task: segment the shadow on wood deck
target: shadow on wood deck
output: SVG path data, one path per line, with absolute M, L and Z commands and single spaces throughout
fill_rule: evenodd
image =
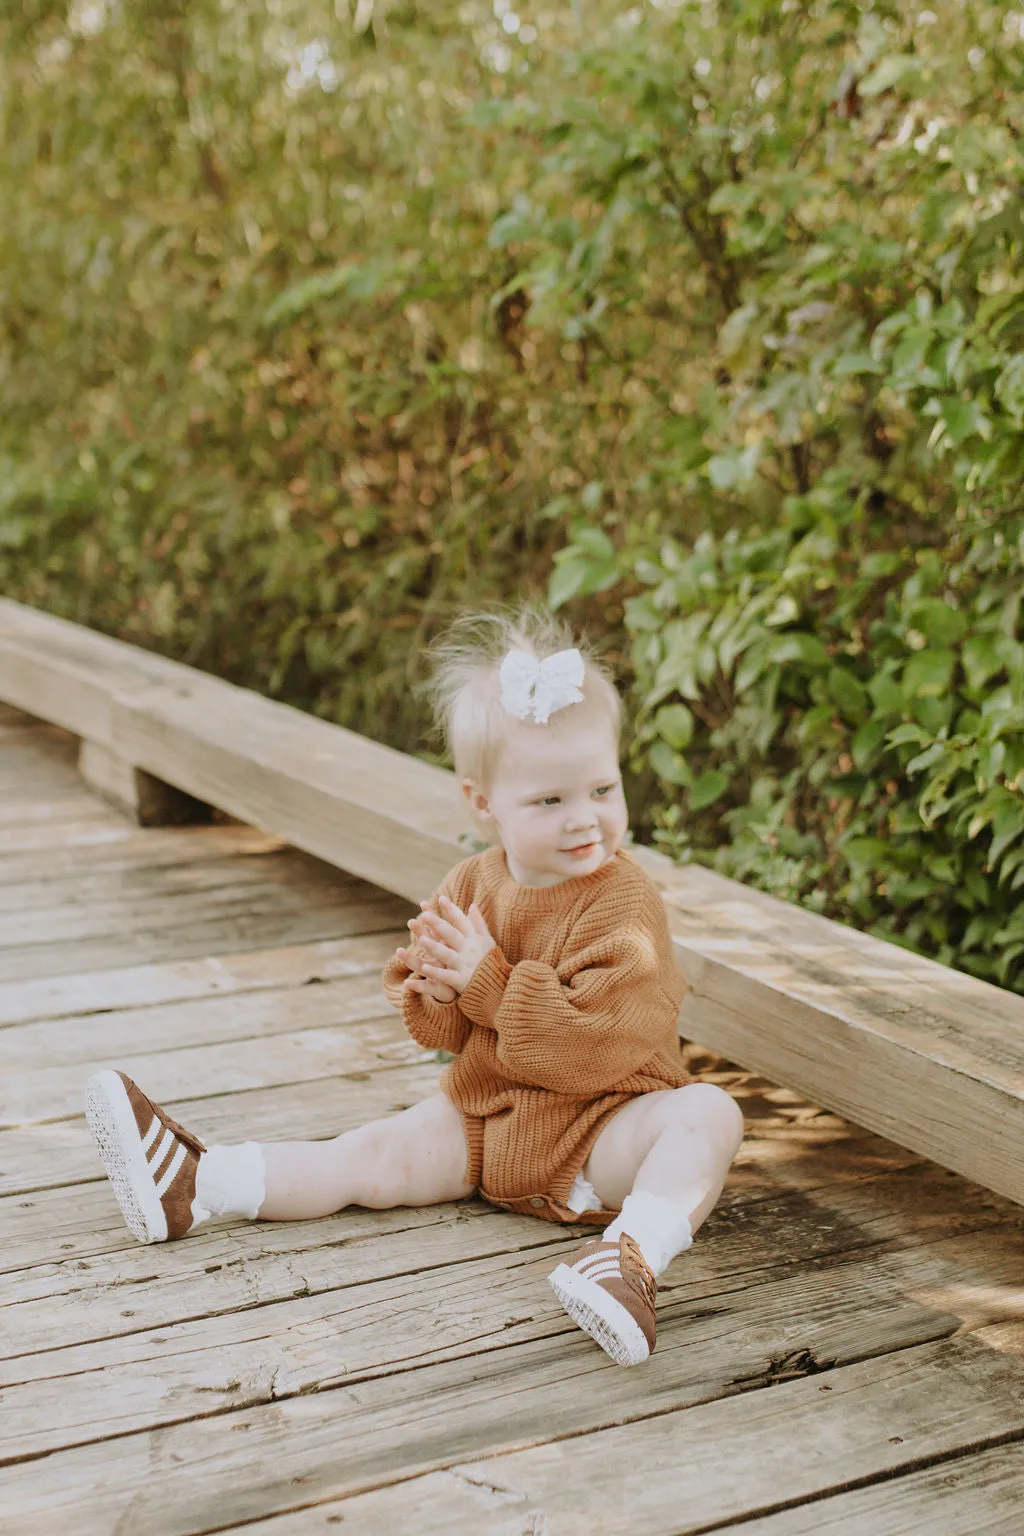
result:
M 205 1140 L 319 1138 L 417 1101 L 434 1088 L 439 1065 L 410 1041 L 381 993 L 380 968 L 404 935 L 411 904 L 238 823 L 140 830 L 84 790 L 75 769 L 76 738 L 0 706 L 0 1343 L 0 1524 L 6 1536 L 191 1536 L 220 1529 L 283 1536 L 318 1532 L 599 1536 L 738 1530 L 749 1536 L 1020 1533 L 1024 1477 L 1024 1253 L 1022 1208 L 689 1043 L 682 1046 L 695 1070 L 733 1091 L 747 1115 L 748 1136 L 718 1209 L 660 1286 L 658 1350 L 643 1368 L 618 1369 L 561 1312 L 544 1279 L 582 1232 L 496 1211 L 481 1202 L 383 1213 L 351 1210 L 319 1222 L 211 1224 L 181 1243 L 143 1248 L 125 1230 L 81 1116 L 82 1083 L 97 1065 L 119 1065 Z

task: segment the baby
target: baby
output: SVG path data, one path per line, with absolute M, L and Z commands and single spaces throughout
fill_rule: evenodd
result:
M 145 1243 L 186 1235 L 214 1215 L 280 1220 L 313 1218 L 356 1205 L 380 1209 L 460 1200 L 477 1193 L 493 1205 L 560 1223 L 585 1223 L 602 1230 L 548 1278 L 567 1313 L 620 1365 L 640 1364 L 654 1348 L 657 1278 L 711 1212 L 742 1139 L 743 1118 L 733 1098 L 714 1085 L 692 1081 L 681 1065 L 676 1017 L 687 986 L 676 965 L 662 897 L 624 845 L 627 817 L 619 766 L 621 699 L 601 662 L 562 623 L 537 606 L 515 615 L 466 615 L 434 649 L 435 671 L 429 687 L 472 820 L 492 845 L 458 863 L 409 925 L 412 938 L 385 966 L 382 985 L 418 1044 L 454 1055 L 437 1091 L 416 1106 L 326 1141 L 204 1146 L 117 1071 L 102 1070 L 87 1082 L 86 1114 L 129 1228 Z

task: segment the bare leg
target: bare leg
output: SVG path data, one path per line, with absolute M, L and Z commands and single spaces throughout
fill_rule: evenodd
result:
M 687 1214 L 692 1232 L 697 1230 L 714 1207 L 743 1136 L 743 1116 L 733 1098 L 713 1084 L 694 1083 L 675 1090 L 660 1091 L 641 1096 L 623 1106 L 598 1136 L 583 1172 L 607 1207 L 620 1208 L 627 1194 L 644 1191 L 670 1200 Z
M 266 1194 L 258 1213 L 262 1220 L 300 1220 L 329 1215 L 351 1204 L 377 1209 L 433 1204 L 465 1198 L 474 1192 L 466 1182 L 467 1148 L 461 1117 L 444 1093 L 439 1091 L 423 1102 L 393 1116 L 376 1120 L 325 1141 L 264 1143 Z

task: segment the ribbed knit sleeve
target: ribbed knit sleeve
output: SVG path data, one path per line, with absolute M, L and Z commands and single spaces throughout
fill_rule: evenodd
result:
M 457 1001 L 443 1004 L 422 993 L 404 988 L 402 983 L 412 972 L 394 955 L 385 968 L 383 976 L 384 991 L 388 999 L 402 1014 L 405 1026 L 414 1040 L 428 1050 L 442 1049 L 457 1055 L 463 1047 L 471 1026 L 462 1012 Z
M 459 998 L 461 1010 L 469 1018 L 498 1032 L 497 1056 L 512 1079 L 577 1097 L 598 1093 L 642 1070 L 664 1046 L 667 1031 L 673 1033 L 679 1004 L 663 902 L 657 891 L 633 887 L 625 904 L 620 889 L 595 902 L 583 915 L 556 966 L 528 959 L 511 966 L 499 948 L 488 952 Z
M 425 994 L 404 988 L 402 983 L 413 972 L 395 954 L 387 963 L 383 972 L 383 988 L 388 999 L 402 1014 L 405 1025 L 412 1038 L 426 1049 L 439 1049 L 458 1054 L 465 1044 L 471 1025 L 457 1002 L 439 1003 Z M 469 861 L 464 861 L 448 874 L 428 902 L 429 909 L 440 916 L 438 898 L 443 894 L 460 905 L 465 900 L 466 874 Z M 404 947 L 415 953 L 418 949 L 418 944 L 411 932 Z

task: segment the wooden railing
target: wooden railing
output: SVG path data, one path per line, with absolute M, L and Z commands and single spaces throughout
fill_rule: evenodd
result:
M 680 1033 L 961 1174 L 1024 1204 L 1024 999 L 695 866 L 678 866 L 651 849 L 631 849 L 662 890 L 679 961 L 692 987 L 679 1016 Z M 467 850 L 465 813 L 451 773 L 260 695 L 27 607 L 0 599 L 0 699 L 63 727 L 81 738 L 80 766 L 90 784 L 145 820 L 188 818 L 198 802 L 218 808 L 412 901 L 427 896 Z

